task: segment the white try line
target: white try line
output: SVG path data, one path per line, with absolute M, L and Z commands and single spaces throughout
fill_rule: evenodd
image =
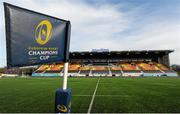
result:
M 97 89 L 99 84 L 100 78 L 99 78 L 96 85 L 92 98 L 90 103 L 89 108 L 87 113 L 90 114 L 93 104 L 96 93 Z

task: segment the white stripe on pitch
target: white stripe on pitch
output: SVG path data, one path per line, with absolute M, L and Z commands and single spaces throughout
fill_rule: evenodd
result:
M 94 95 L 97 97 L 102 97 L 100 96 L 105 97 L 133 97 L 129 95 Z M 73 95 L 71 96 L 82 97 L 89 97 L 93 95 Z
M 91 102 L 89 106 L 88 112 L 86 113 L 90 114 L 93 104 L 96 93 L 97 89 L 99 84 L 100 78 L 99 78 L 96 85 L 94 92 L 92 97 Z

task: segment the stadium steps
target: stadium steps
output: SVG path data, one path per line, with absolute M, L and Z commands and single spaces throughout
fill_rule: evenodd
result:
M 78 73 L 79 75 L 81 71 L 81 68 Z
M 110 69 L 110 68 L 109 64 L 108 67 L 109 75 L 112 76 L 112 73 Z
M 89 73 L 89 76 L 92 76 L 92 68 Z
M 122 67 L 120 65 L 121 69 L 121 74 L 123 77 L 124 73 Z

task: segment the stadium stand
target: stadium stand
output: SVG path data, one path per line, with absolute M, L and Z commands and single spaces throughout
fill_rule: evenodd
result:
M 63 65 L 59 64 L 54 64 L 50 65 L 46 65 L 48 66 L 45 71 L 45 73 L 51 73 L 56 72 L 54 73 L 58 72 L 61 72 L 62 68 L 63 70 Z
M 141 75 L 141 71 L 140 70 L 136 64 L 137 63 L 131 62 L 133 63 L 120 63 L 120 65 L 122 68 L 123 72 L 122 76 L 140 76 Z
M 69 76 L 178 76 L 178 74 L 174 71 L 170 69 L 169 64 L 169 53 L 174 52 L 171 50 L 148 50 L 146 51 L 127 51 L 97 52 L 74 52 L 70 53 L 70 59 L 69 70 L 68 72 Z M 61 63 L 57 63 L 55 64 L 48 64 L 39 66 L 39 68 L 34 72 L 33 72 L 32 76 L 62 76 L 63 70 L 63 64 Z
M 123 70 L 138 70 L 136 66 L 136 64 L 123 63 L 119 65 L 121 66 Z
M 138 63 L 138 66 L 144 71 L 159 71 L 160 69 L 155 65 L 151 62 L 149 63 Z
M 120 66 L 112 65 L 114 66 L 110 66 L 110 69 L 112 76 L 122 76 L 123 72 L 121 67 Z
M 81 65 L 79 64 L 70 64 L 68 69 L 70 69 L 68 71 L 71 77 L 72 76 L 79 74 L 80 68 Z
M 163 71 L 163 76 L 178 76 L 178 74 L 174 71 L 162 64 L 156 63 L 155 63 L 158 68 L 161 69 L 162 73 Z
M 169 69 L 163 65 L 158 63 L 155 63 L 157 67 L 164 71 L 168 71 Z
M 150 62 L 146 63 L 144 62 L 142 63 L 138 63 L 138 67 L 142 70 L 143 74 L 143 76 L 161 76 L 163 73 L 157 66 L 152 63 L 154 62 Z
M 87 65 L 82 65 L 80 68 L 79 75 L 82 76 L 89 76 L 90 74 L 91 66 Z
M 34 76 L 62 76 L 63 64 L 44 64 L 46 65 L 42 65 L 31 75 Z
M 110 73 L 108 66 L 92 66 L 91 75 L 94 76 L 108 76 Z

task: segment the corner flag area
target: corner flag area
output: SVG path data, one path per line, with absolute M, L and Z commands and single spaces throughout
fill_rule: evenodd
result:
M 72 93 L 71 110 L 72 113 L 101 113 L 105 112 L 110 113 L 117 112 L 153 112 L 180 112 L 180 78 L 176 77 L 171 78 L 165 77 L 158 77 L 154 78 L 150 77 L 144 78 L 111 78 L 96 77 L 92 78 L 68 78 L 68 87 L 72 89 Z M 55 91 L 60 85 L 62 77 L 60 81 L 59 78 L 0 78 L 0 113 L 15 112 L 23 112 L 21 113 L 30 112 L 34 112 L 53 113 L 55 98 L 54 100 Z

